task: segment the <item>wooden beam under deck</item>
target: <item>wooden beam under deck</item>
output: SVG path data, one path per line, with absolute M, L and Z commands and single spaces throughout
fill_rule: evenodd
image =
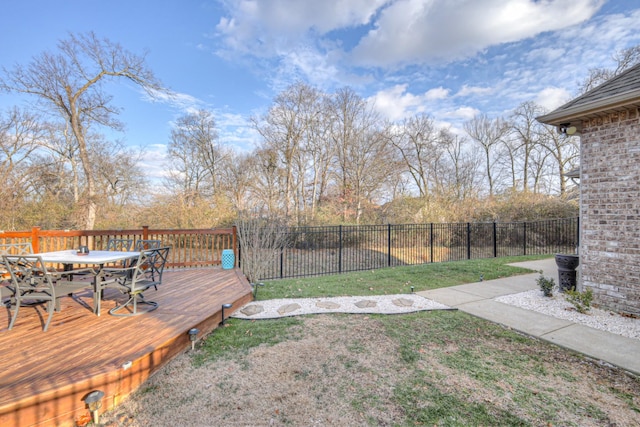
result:
M 225 311 L 225 317 L 252 300 L 251 288 L 245 277 L 236 269 L 208 268 L 166 271 L 161 285 L 156 292 L 153 288 L 145 293 L 146 299 L 159 302 L 159 308 L 153 312 L 131 317 L 115 317 L 108 314 L 109 310 L 125 297 L 116 290 L 108 289 L 102 302 L 101 317 L 92 314 L 92 293 L 89 289 L 61 299 L 61 312 L 55 312 L 47 333 L 42 331 L 46 311 L 39 307 L 22 307 L 13 329 L 9 332 L 10 311 L 0 307 L 0 426 L 73 426 L 77 418 L 88 412 L 83 401 L 85 395 L 94 390 L 101 390 L 105 393 L 101 413 L 115 406 L 175 356 L 191 347 L 187 331 L 192 328 L 200 329 L 199 339 L 214 330 L 221 321 L 221 306 L 225 303 L 233 303 L 233 308 Z

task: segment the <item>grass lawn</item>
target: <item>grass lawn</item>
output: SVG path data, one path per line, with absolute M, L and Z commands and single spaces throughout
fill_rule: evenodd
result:
M 482 276 L 484 280 L 489 280 L 521 274 L 531 273 L 531 270 L 506 265 L 511 263 L 550 258 L 547 256 L 523 256 L 519 257 L 509 257 L 447 262 L 388 268 L 306 278 L 277 280 L 266 282 L 264 287 L 258 287 L 257 300 L 284 298 L 330 297 L 341 296 L 364 296 L 409 293 L 412 285 L 415 292 L 432 289 L 452 286 L 479 281 Z
M 640 380 L 624 372 L 459 311 L 432 311 L 400 315 L 365 315 L 325 314 L 252 321 L 232 319 L 200 343 L 195 351 L 183 354 L 150 380 L 147 385 L 103 419 L 131 426 L 220 425 L 339 426 L 640 426 Z M 368 295 L 404 293 L 413 285 L 416 291 L 477 281 L 481 273 L 485 280 L 528 272 L 503 265 L 533 258 L 517 257 L 386 269 L 341 275 L 269 282 L 259 290 L 258 299 L 342 295 Z

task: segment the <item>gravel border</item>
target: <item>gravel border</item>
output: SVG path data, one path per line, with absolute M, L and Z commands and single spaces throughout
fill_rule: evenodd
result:
M 634 339 L 640 339 L 640 319 L 635 318 L 625 317 L 610 311 L 595 308 L 591 308 L 588 313 L 582 314 L 576 311 L 572 304 L 566 301 L 563 293 L 554 292 L 553 297 L 545 297 L 541 290 L 536 289 L 515 294 L 511 294 L 495 298 L 495 301 L 548 315 L 553 317 L 570 321 L 590 327 Z

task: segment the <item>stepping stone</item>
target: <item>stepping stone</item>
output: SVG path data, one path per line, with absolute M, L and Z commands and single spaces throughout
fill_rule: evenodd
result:
M 337 309 L 341 306 L 338 304 L 333 302 L 327 301 L 320 301 L 316 303 L 316 305 L 317 307 L 327 309 Z
M 259 313 L 263 311 L 265 311 L 264 310 L 263 306 L 255 304 L 254 305 L 250 305 L 240 310 L 241 313 L 247 316 L 251 316 Z
M 400 298 L 392 301 L 393 304 L 399 307 L 411 307 L 414 303 L 414 301 L 406 298 Z
M 377 306 L 377 302 L 370 300 L 362 300 L 355 303 L 355 304 L 357 307 L 362 309 L 367 308 L 372 308 Z
M 288 304 L 281 307 L 277 310 L 280 315 L 283 315 L 297 310 L 301 308 L 300 304 L 294 303 L 292 304 Z

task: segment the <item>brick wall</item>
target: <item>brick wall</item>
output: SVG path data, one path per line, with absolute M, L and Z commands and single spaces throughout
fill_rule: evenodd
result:
M 581 245 L 580 249 L 581 263 L 580 281 L 583 288 L 592 287 L 594 294 L 594 303 L 601 307 L 624 313 L 640 315 L 640 116 L 638 108 L 582 122 L 581 140 Z

